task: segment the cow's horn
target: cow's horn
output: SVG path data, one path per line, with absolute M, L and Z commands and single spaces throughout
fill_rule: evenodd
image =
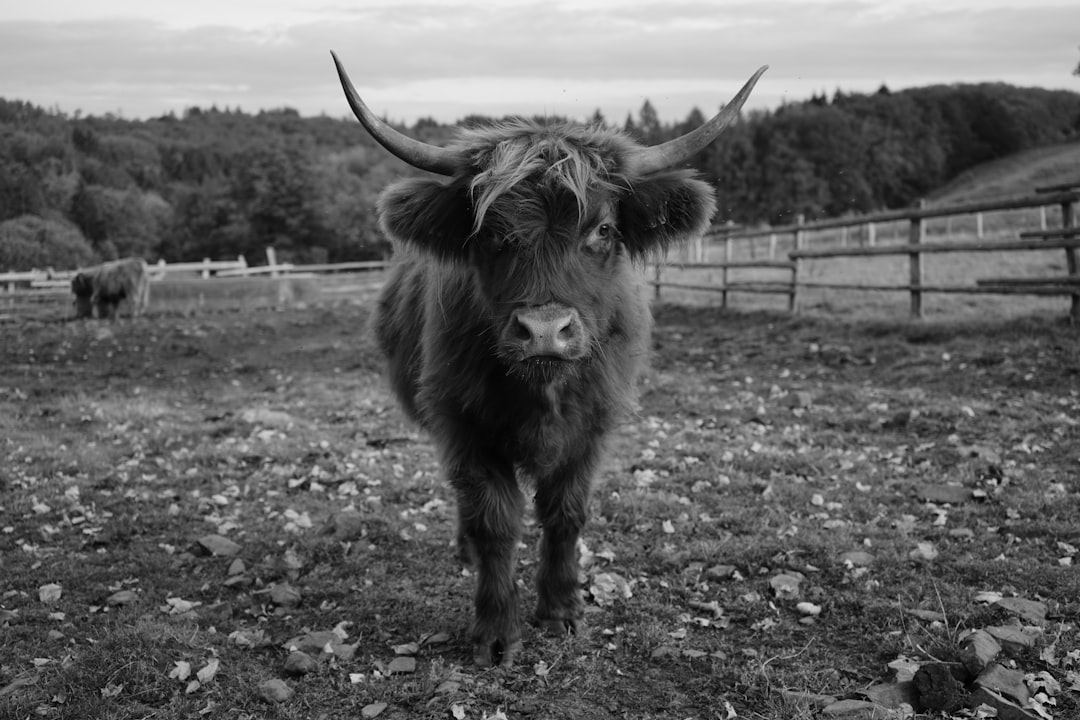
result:
M 737 118 L 741 109 L 761 75 L 768 69 L 767 65 L 758 69 L 745 84 L 731 101 L 724 106 L 716 116 L 694 130 L 662 144 L 641 149 L 630 158 L 631 167 L 636 174 L 645 175 L 682 164 L 695 154 L 713 142 L 730 123 Z
M 344 91 L 350 107 L 357 118 L 374 139 L 392 154 L 414 167 L 434 173 L 450 176 L 454 175 L 460 163 L 457 154 L 445 148 L 425 143 L 400 133 L 374 115 L 359 96 L 336 54 L 331 52 Z

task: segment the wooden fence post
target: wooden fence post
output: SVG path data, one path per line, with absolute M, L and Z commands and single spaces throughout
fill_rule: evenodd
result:
M 982 239 L 984 235 L 983 213 L 979 211 L 976 215 L 976 236 L 978 239 Z
M 777 238 L 776 233 L 770 233 L 769 238 L 769 249 L 768 260 L 774 260 L 776 252 L 777 244 Z
M 912 319 L 922 319 L 923 315 L 922 300 L 922 285 L 923 275 L 921 259 L 921 253 L 917 250 L 909 254 L 910 270 L 910 281 L 911 289 L 910 293 L 911 313 Z M 918 245 L 923 242 L 925 235 L 925 225 L 921 216 L 915 216 L 910 219 L 909 245 Z M 926 207 L 925 199 L 920 199 L 917 207 L 921 209 Z
M 791 258 L 794 265 L 792 271 L 791 284 L 788 301 L 788 307 L 790 313 L 798 313 L 797 292 L 797 279 L 798 275 L 797 270 L 799 260 L 796 258 Z M 794 233 L 793 244 L 793 249 L 797 251 L 803 249 L 804 239 L 804 232 L 801 227 L 804 223 L 805 218 L 804 214 L 800 213 L 796 217 L 796 229 Z
M 722 291 L 721 295 L 722 307 L 727 309 L 728 294 L 729 270 L 727 263 L 731 263 L 733 254 L 732 239 L 730 235 L 726 235 L 724 241 L 724 266 L 721 270 Z
M 658 260 L 655 265 L 654 278 L 655 281 L 654 286 L 654 300 L 660 300 L 661 294 L 661 288 L 660 284 L 662 271 L 662 261 Z
M 270 269 L 270 277 L 276 277 L 280 274 L 276 269 L 277 264 L 276 251 L 273 246 L 267 246 L 265 250 L 266 255 Z
M 203 268 L 201 272 L 201 277 L 204 279 L 208 279 L 210 276 L 211 261 L 208 257 L 203 259 Z
M 1063 228 L 1071 228 L 1076 226 L 1075 205 L 1070 202 L 1063 202 L 1061 208 Z M 1080 265 L 1076 248 L 1066 248 L 1067 271 L 1071 277 L 1080 276 Z M 1074 292 L 1071 297 L 1070 319 L 1075 323 L 1080 320 L 1080 292 Z
M 872 222 L 867 224 L 867 246 L 873 247 L 875 244 L 876 228 L 875 223 Z

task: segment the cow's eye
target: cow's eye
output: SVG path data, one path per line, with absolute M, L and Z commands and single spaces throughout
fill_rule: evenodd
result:
M 592 252 L 599 253 L 605 253 L 609 251 L 618 237 L 618 230 L 612 223 L 601 223 L 594 228 L 587 238 L 585 244 L 586 249 Z

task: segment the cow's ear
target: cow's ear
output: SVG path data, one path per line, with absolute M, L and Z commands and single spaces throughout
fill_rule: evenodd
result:
M 627 195 L 621 199 L 619 225 L 623 243 L 633 258 L 640 259 L 656 253 L 662 255 L 669 245 L 705 233 L 715 212 L 715 193 L 708 184 L 696 178 L 693 171 L 679 170 L 656 174 L 634 181 Z
M 392 185 L 383 192 L 378 201 L 378 213 L 382 230 L 394 241 L 406 244 L 445 260 L 463 259 L 467 254 L 469 239 L 473 232 L 473 213 L 467 183 L 459 179 L 446 183 L 432 178 L 411 178 Z

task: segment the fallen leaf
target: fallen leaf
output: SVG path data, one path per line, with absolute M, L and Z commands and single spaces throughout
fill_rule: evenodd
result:
M 613 604 L 616 599 L 628 599 L 632 597 L 632 593 L 629 583 L 620 575 L 616 573 L 598 573 L 594 578 L 589 590 L 597 605 L 606 606 Z
M 214 555 L 219 556 L 232 556 L 237 554 L 241 551 L 241 546 L 235 542 L 223 536 L 215 534 L 211 534 L 203 537 L 198 540 L 198 544 Z
M 375 718 L 385 710 L 389 704 L 382 702 L 377 703 L 373 703 L 366 706 L 361 710 L 361 717 L 366 718 Z
M 198 680 L 203 684 L 205 684 L 213 680 L 217 673 L 219 668 L 220 662 L 217 658 L 211 658 L 203 668 L 198 671 L 196 675 Z
M 170 671 L 168 677 L 172 679 L 176 679 L 180 681 L 185 681 L 191 676 L 191 666 L 189 662 L 185 661 L 175 661 L 173 670 Z
M 909 553 L 909 557 L 916 562 L 930 562 L 934 560 L 938 557 L 939 553 L 935 546 L 931 543 L 926 541 L 917 543 L 916 548 Z
M 269 635 L 263 628 L 256 628 L 254 629 L 243 629 L 234 631 L 229 634 L 228 639 L 238 647 L 255 648 L 266 647 L 273 643 Z
M 800 585 L 804 578 L 800 573 L 779 573 L 771 578 L 769 582 L 777 598 L 783 600 L 789 600 L 798 598 L 800 594 Z
M 62 597 L 62 589 L 60 585 L 55 583 L 49 583 L 39 587 L 39 599 L 42 603 L 49 604 L 57 602 Z
M 137 594 L 131 590 L 121 590 L 114 593 L 106 599 L 106 604 L 110 606 L 116 606 L 130 603 L 137 599 Z
M 202 603 L 198 601 L 189 601 L 178 598 L 166 598 L 166 605 L 160 607 L 161 611 L 170 614 L 183 614 L 191 611 L 196 607 L 201 605 Z

